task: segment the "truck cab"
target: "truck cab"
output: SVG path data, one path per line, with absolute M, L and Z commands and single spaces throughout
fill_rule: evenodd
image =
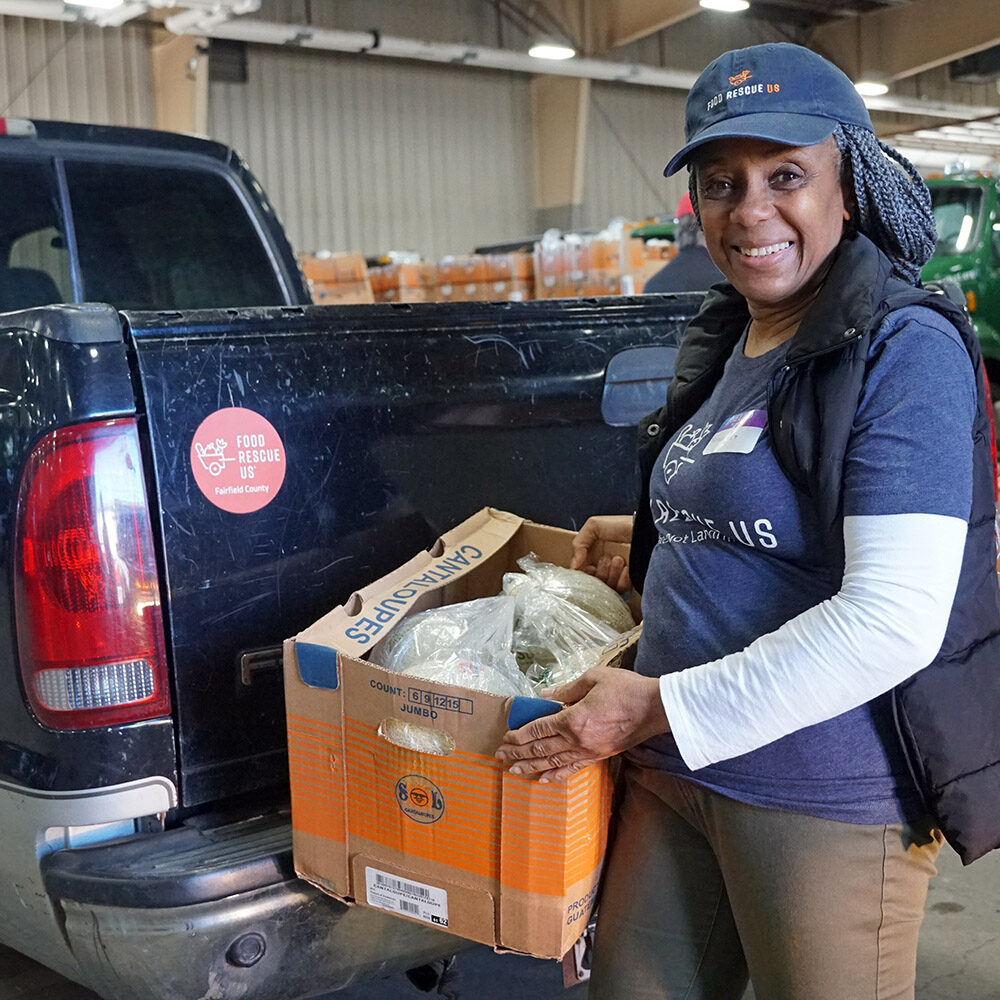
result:
M 950 278 L 960 285 L 980 341 L 995 407 L 1000 396 L 1000 178 L 988 173 L 963 173 L 930 177 L 928 181 L 938 233 L 937 245 L 933 256 L 923 269 L 922 277 L 925 282 Z
M 306 304 L 311 301 L 291 249 L 272 208 L 238 154 L 222 144 L 178 134 L 60 122 L 0 119 L 0 178 L 6 199 L 0 218 L 0 313 L 54 303 L 106 302 L 119 309 L 148 310 Z

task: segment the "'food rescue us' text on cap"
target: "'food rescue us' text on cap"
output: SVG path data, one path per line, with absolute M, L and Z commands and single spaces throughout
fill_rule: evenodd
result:
M 866 106 L 848 77 L 836 66 L 811 50 L 789 43 L 768 43 L 724 53 L 703 71 L 689 93 L 686 104 L 685 145 L 668 163 L 663 173 L 669 177 L 687 163 L 696 149 L 713 139 L 746 137 L 774 141 L 793 146 L 812 146 L 826 139 L 840 122 L 874 131 Z

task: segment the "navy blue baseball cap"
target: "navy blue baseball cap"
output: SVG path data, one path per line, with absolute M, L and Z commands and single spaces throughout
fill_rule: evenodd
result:
M 686 144 L 668 163 L 663 173 L 668 177 L 688 163 L 696 149 L 715 139 L 744 137 L 769 140 L 792 146 L 810 146 L 824 141 L 839 124 L 850 124 L 874 131 L 868 111 L 850 79 L 838 67 L 813 51 L 791 43 L 767 43 L 724 53 L 704 70 L 691 89 L 686 102 L 685 131 Z

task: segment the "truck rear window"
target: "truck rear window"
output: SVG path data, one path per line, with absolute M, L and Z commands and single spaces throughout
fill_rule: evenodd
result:
M 73 300 L 68 256 L 55 176 L 50 164 L 32 160 L 9 159 L 0 164 L 0 189 L 3 193 L 3 206 L 0 212 L 0 312 L 65 301 Z
M 67 161 L 65 170 L 73 217 L 85 300 L 106 302 L 123 309 L 185 309 L 284 304 L 285 299 L 268 254 L 245 206 L 224 176 L 203 170 Z

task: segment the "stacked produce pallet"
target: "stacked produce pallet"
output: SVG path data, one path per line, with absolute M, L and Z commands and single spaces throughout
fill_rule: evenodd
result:
M 534 297 L 533 261 L 531 255 L 520 253 L 498 253 L 444 257 L 438 265 L 438 284 L 439 298 L 443 301 L 522 301 Z
M 647 279 L 667 262 L 675 251 L 671 242 L 653 240 L 646 242 L 631 235 L 638 225 L 617 223 L 601 234 L 585 235 L 550 230 L 534 246 L 533 252 L 505 252 L 447 256 L 436 262 L 423 261 L 415 253 L 390 253 L 368 267 L 362 253 L 322 253 L 298 255 L 317 304 L 364 302 L 521 301 L 536 298 L 608 296 L 641 293 Z
M 337 253 L 325 251 L 314 254 L 299 253 L 298 258 L 312 295 L 315 304 L 363 304 L 375 301 L 366 261 L 363 255 L 355 252 Z
M 369 270 L 375 301 L 380 302 L 402 302 L 406 303 L 436 301 L 438 297 L 436 291 L 438 280 L 436 265 L 428 262 L 405 260 L 401 261 L 391 261 L 373 266 Z
M 645 247 L 642 241 L 631 237 L 631 227 L 623 225 L 595 235 L 563 234 L 555 230 L 548 231 L 535 246 L 534 253 L 537 298 L 584 297 L 611 295 L 628 295 L 641 292 L 647 276 Z

